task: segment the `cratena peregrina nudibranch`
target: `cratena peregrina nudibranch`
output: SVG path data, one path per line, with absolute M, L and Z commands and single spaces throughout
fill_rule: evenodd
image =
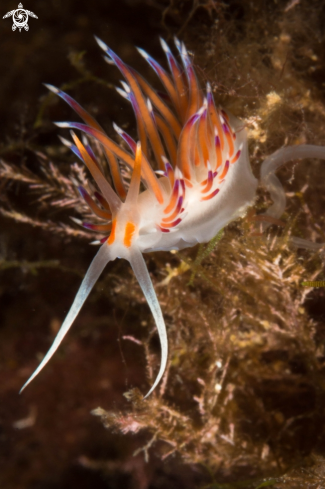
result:
M 127 145 L 128 151 L 109 138 L 93 117 L 68 95 L 53 86 L 47 85 L 49 89 L 68 103 L 85 123 L 71 122 L 57 123 L 58 127 L 77 130 L 98 141 L 102 146 L 109 163 L 114 190 L 106 178 L 89 144 L 84 143 L 72 132 L 74 144 L 63 140 L 88 168 L 99 188 L 92 196 L 83 188 L 79 188 L 80 194 L 97 217 L 103 219 L 103 224 L 86 224 L 87 228 L 104 234 L 101 245 L 86 274 L 69 312 L 47 354 L 23 388 L 40 372 L 58 348 L 107 263 L 117 258 L 123 258 L 129 261 L 154 317 L 161 343 L 161 361 L 158 374 L 146 397 L 154 390 L 164 374 L 168 355 L 167 334 L 163 316 L 142 253 L 161 250 L 178 250 L 211 240 L 228 223 L 243 215 L 254 200 L 258 183 L 252 172 L 248 156 L 246 131 L 243 123 L 227 112 L 216 107 L 209 84 L 205 92 L 200 87 L 189 55 L 183 43 L 175 42 L 180 62 L 174 56 L 166 43 L 161 41 L 169 67 L 169 73 L 143 50 L 138 50 L 157 74 L 165 90 L 164 97 L 157 93 L 141 75 L 127 65 L 103 42 L 97 39 L 99 46 L 105 51 L 109 64 L 115 64 L 125 79 L 122 83 L 123 89 L 117 88 L 118 92 L 131 103 L 137 123 L 138 141 L 133 140 L 125 131 L 114 125 L 115 130 Z M 279 149 L 262 164 L 261 182 L 269 189 L 274 202 L 266 214 L 275 218 L 280 217 L 284 209 L 285 199 L 283 190 L 275 174 L 276 169 L 288 160 L 307 157 L 325 158 L 325 148 L 307 145 Z M 132 170 L 131 182 L 127 190 L 120 171 L 120 163 Z M 141 181 L 146 190 L 140 192 Z

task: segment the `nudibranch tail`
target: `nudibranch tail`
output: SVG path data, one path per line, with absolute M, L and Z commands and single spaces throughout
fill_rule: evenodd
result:
M 264 161 L 261 166 L 260 177 L 261 182 L 268 190 L 273 201 L 273 204 L 268 209 L 265 214 L 273 217 L 279 219 L 282 215 L 285 209 L 286 203 L 286 196 L 278 178 L 276 177 L 275 172 L 284 164 L 295 159 L 314 158 L 325 159 L 325 147 L 305 144 L 304 145 L 300 145 L 281 148 L 275 152 Z
M 281 148 L 265 159 L 261 166 L 260 181 L 269 192 L 273 203 L 262 216 L 277 219 L 281 218 L 286 206 L 286 197 L 285 192 L 278 178 L 275 174 L 278 168 L 290 161 L 297 159 L 312 158 L 325 159 L 325 147 L 306 144 L 292 146 Z M 325 243 L 317 243 L 295 236 L 290 236 L 289 241 L 295 246 L 305 248 L 312 251 L 316 251 L 324 247 Z M 267 222 L 262 222 L 261 225 L 264 232 L 271 224 Z

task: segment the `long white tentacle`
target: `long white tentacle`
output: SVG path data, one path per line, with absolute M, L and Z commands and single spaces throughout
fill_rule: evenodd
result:
M 281 218 L 286 206 L 286 199 L 285 192 L 281 183 L 275 173 L 280 167 L 286 163 L 295 159 L 314 158 L 325 159 L 325 148 L 321 146 L 311 145 L 303 145 L 291 146 L 279 149 L 271 155 L 262 163 L 260 176 L 262 185 L 264 185 L 269 192 L 273 203 L 263 215 L 267 215 L 278 219 Z M 325 243 L 314 243 L 308 240 L 293 236 L 290 237 L 290 242 L 297 247 L 309 249 L 312 251 L 316 251 L 324 247 Z M 262 223 L 263 230 L 265 230 L 271 225 L 268 223 Z
M 129 260 L 132 268 L 144 294 L 155 320 L 159 336 L 161 347 L 161 362 L 159 371 L 154 383 L 144 398 L 147 398 L 154 390 L 160 381 L 164 373 L 166 367 L 168 355 L 168 345 L 166 327 L 160 306 L 142 254 L 136 247 L 133 247 L 130 252 L 130 256 Z
M 59 346 L 75 319 L 92 289 L 106 265 L 112 258 L 112 254 L 109 246 L 105 243 L 99 250 L 97 254 L 94 258 L 84 278 L 77 294 L 68 314 L 65 319 L 51 347 L 36 370 L 24 385 L 20 391 L 21 393 L 25 388 L 38 374 L 49 361 Z
M 268 209 L 265 214 L 279 219 L 285 210 L 286 202 L 285 192 L 278 178 L 276 177 L 275 172 L 284 164 L 295 159 L 316 158 L 325 159 L 325 148 L 321 146 L 311 145 L 299 145 L 282 148 L 272 154 L 262 163 L 260 177 L 262 185 L 264 185 L 270 193 L 273 203 Z

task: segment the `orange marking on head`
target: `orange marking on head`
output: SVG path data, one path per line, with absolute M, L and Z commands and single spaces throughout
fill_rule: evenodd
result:
M 130 221 L 128 221 L 125 228 L 124 242 L 124 246 L 128 248 L 131 246 L 132 241 L 136 228 L 135 224 Z
M 116 220 L 115 218 L 112 222 L 112 226 L 111 233 L 107 241 L 109 245 L 112 245 L 115 240 L 116 230 Z

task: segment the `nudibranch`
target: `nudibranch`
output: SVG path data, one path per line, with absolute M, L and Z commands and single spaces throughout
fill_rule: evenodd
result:
M 158 374 L 146 397 L 153 391 L 161 379 L 166 367 L 168 352 L 167 334 L 163 316 L 142 253 L 161 250 L 178 250 L 211 240 L 228 223 L 245 214 L 247 207 L 253 204 L 256 192 L 257 181 L 252 172 L 248 155 L 246 130 L 243 123 L 224 110 L 216 107 L 209 83 L 205 91 L 200 88 L 190 56 L 183 43 L 175 42 L 180 61 L 174 56 L 165 41 L 161 41 L 169 67 L 169 73 L 142 49 L 138 50 L 156 73 L 165 91 L 164 95 L 154 90 L 146 80 L 132 68 L 124 63 L 106 44 L 97 39 L 99 46 L 105 51 L 109 64 L 115 64 L 125 79 L 117 90 L 132 106 L 137 124 L 138 142 L 114 124 L 117 134 L 125 143 L 121 146 L 107 136 L 96 120 L 68 95 L 55 87 L 47 85 L 49 89 L 63 99 L 85 122 L 56 122 L 57 127 L 77 130 L 100 143 L 108 161 L 114 189 L 104 175 L 104 171 L 87 140 L 81 141 L 72 130 L 73 143 L 61 138 L 88 168 L 98 187 L 91 196 L 83 187 L 79 187 L 80 194 L 96 216 L 102 220 L 102 224 L 84 224 L 84 226 L 105 236 L 100 241 L 101 245 L 84 278 L 70 310 L 50 349 L 23 388 L 34 379 L 54 354 L 79 312 L 94 285 L 108 262 L 118 258 L 123 258 L 129 261 L 154 317 L 161 344 L 161 361 Z M 128 189 L 121 175 L 120 165 L 125 165 L 133 172 Z M 272 186 L 272 173 L 274 165 L 280 166 L 277 159 L 272 168 L 272 161 L 263 177 L 267 186 L 267 176 Z

